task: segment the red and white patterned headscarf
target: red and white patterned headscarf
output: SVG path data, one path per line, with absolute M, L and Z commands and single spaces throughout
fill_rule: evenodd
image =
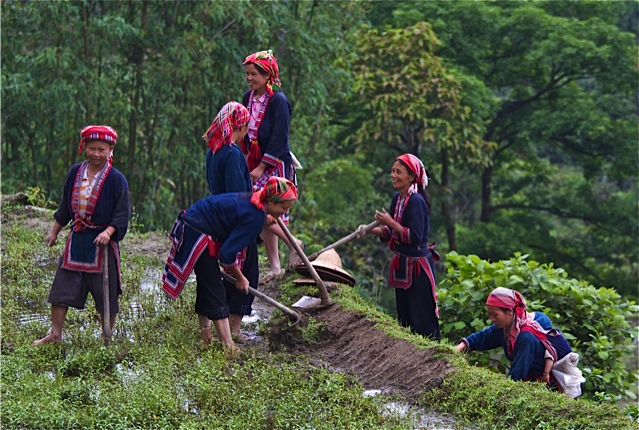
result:
M 411 185 L 408 191 L 410 193 L 417 192 L 417 185 L 422 185 L 423 189 L 427 187 L 429 181 L 423 164 L 419 158 L 414 155 L 409 153 L 405 153 L 397 158 L 396 160 L 400 160 L 406 164 L 410 170 L 410 171 L 414 173 L 416 177 L 414 181 Z
M 275 91 L 279 91 L 281 88 L 281 82 L 279 76 L 279 70 L 277 62 L 271 50 L 260 51 L 247 56 L 243 64 L 244 65 L 251 63 L 255 65 L 270 75 L 266 85 L 269 96 L 272 96 Z
M 222 107 L 209 128 L 203 137 L 208 143 L 209 147 L 213 153 L 220 149 L 223 145 L 231 143 L 233 130 L 237 128 L 248 124 L 250 115 L 248 109 L 241 104 L 235 101 L 231 101 Z
M 287 179 L 279 177 L 273 176 L 268 179 L 265 185 L 261 190 L 254 192 L 251 198 L 251 203 L 261 210 L 264 210 L 266 201 L 280 202 L 284 202 L 297 199 L 298 195 L 297 188 L 294 183 Z
M 557 361 L 557 354 L 555 349 L 547 339 L 547 335 L 548 331 L 541 327 L 534 319 L 534 314 L 526 311 L 526 302 L 522 295 L 517 291 L 501 287 L 498 287 L 491 292 L 486 301 L 486 305 L 510 309 L 514 311 L 514 319 L 510 329 L 509 336 L 510 341 L 508 345 L 508 350 L 512 355 L 517 337 L 521 331 L 526 331 L 530 332 L 542 342 L 546 348 L 553 356 L 553 360 Z
M 90 125 L 81 130 L 81 138 L 78 149 L 78 154 L 82 154 L 87 142 L 94 141 L 102 141 L 110 144 L 115 145 L 118 136 L 115 130 L 108 126 L 98 125 L 100 126 Z M 113 164 L 113 156 L 111 151 L 109 158 L 109 163 Z

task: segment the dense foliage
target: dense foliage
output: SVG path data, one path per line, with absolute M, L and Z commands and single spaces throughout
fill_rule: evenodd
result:
M 243 80 L 242 59 L 258 49 L 272 48 L 279 59 L 283 88 L 293 105 L 290 144 L 305 168 L 298 173 L 302 197 L 294 212 L 296 233 L 316 231 L 308 240 L 319 244 L 332 228 L 352 229 L 371 218 L 393 191 L 385 174 L 397 153 L 411 150 L 423 159 L 431 177 L 433 239 L 446 249 L 498 260 L 522 251 L 538 261 L 553 262 L 576 277 L 635 297 L 638 276 L 637 169 L 637 2 L 414 2 L 328 2 L 324 1 L 260 2 L 107 2 L 92 0 L 81 2 L 4 2 L 2 12 L 2 185 L 4 194 L 36 187 L 55 205 L 68 167 L 82 158 L 75 153 L 79 130 L 88 123 L 109 123 L 120 133 L 114 164 L 130 181 L 136 219 L 145 230 L 168 229 L 176 212 L 205 195 L 203 133 L 219 108 L 227 101 L 240 98 L 247 87 Z

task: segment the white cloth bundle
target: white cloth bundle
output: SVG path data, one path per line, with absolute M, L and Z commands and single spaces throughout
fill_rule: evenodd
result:
M 577 366 L 579 360 L 579 356 L 577 353 L 571 352 L 556 362 L 554 364 L 551 372 L 561 389 L 563 393 L 572 398 L 578 397 L 582 394 L 581 387 L 581 383 L 585 382 L 585 378 L 583 376 L 581 371 Z

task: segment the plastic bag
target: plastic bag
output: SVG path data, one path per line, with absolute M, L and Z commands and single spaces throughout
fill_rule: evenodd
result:
M 573 352 L 571 352 L 555 363 L 554 364 L 551 373 L 564 394 L 572 398 L 578 397 L 582 394 L 581 387 L 581 383 L 585 382 L 585 378 L 583 376 L 581 371 L 577 366 L 579 359 L 579 355 Z

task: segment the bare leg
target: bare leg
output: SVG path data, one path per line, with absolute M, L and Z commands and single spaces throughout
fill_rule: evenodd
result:
M 287 265 L 287 269 L 293 267 L 303 261 L 296 251 L 289 240 L 288 237 L 279 225 L 280 224 L 274 224 L 268 227 L 277 237 L 283 240 L 289 249 L 289 255 Z M 304 248 L 304 244 L 300 239 L 294 238 L 300 248 L 302 249 Z
M 243 335 L 240 331 L 243 315 L 235 314 L 230 314 L 229 320 L 232 338 L 237 342 L 244 342 L 249 339 L 247 336 Z
M 291 252 L 295 252 L 294 248 L 293 247 L 288 239 L 288 237 L 284 232 L 279 225 L 280 224 L 274 224 L 272 225 L 267 227 L 267 229 L 279 238 L 283 240 Z M 303 242 L 301 240 L 295 239 L 302 249 L 303 246 Z
M 51 320 L 52 324 L 51 329 L 51 333 L 44 337 L 40 339 L 33 342 L 32 345 L 38 345 L 46 343 L 54 343 L 62 341 L 62 331 L 68 307 L 59 305 L 51 305 Z
M 239 355 L 239 348 L 235 344 L 231 336 L 231 332 L 228 318 L 223 318 L 225 319 L 213 320 L 213 323 L 216 329 L 226 355 L 230 358 Z
M 212 340 L 212 334 L 210 321 L 207 316 L 198 314 L 200 335 L 204 347 L 208 346 L 208 345 Z
M 276 276 L 280 275 L 282 271 L 279 256 L 278 241 L 278 237 L 272 230 L 270 226 L 262 230 L 262 236 L 267 255 L 270 265 L 270 269 L 266 276 L 271 279 Z
M 110 314 L 110 327 L 112 331 L 117 317 L 117 315 L 116 314 L 112 314 L 111 316 Z M 103 326 L 103 320 L 102 322 L 103 315 L 101 315 L 101 322 Z

